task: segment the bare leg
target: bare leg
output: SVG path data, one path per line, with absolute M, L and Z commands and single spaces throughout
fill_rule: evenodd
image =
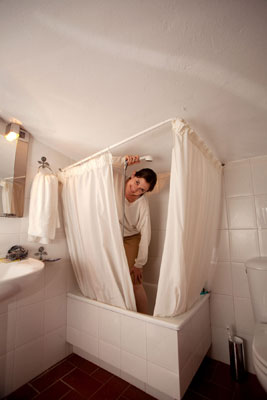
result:
M 148 314 L 148 302 L 146 293 L 144 288 L 142 284 L 133 285 L 133 287 L 135 296 L 137 311 L 141 313 Z
M 124 246 L 128 263 L 131 276 L 132 282 L 134 282 L 134 278 L 132 273 L 131 272 L 132 268 L 134 267 L 134 263 L 138 253 L 139 245 L 140 240 L 141 236 L 140 234 L 125 238 L 124 239 Z M 137 311 L 141 313 L 148 314 L 148 302 L 146 293 L 142 283 L 136 284 L 133 283 L 133 286 L 135 298 L 136 303 Z

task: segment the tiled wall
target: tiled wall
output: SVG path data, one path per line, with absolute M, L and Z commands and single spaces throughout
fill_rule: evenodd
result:
M 148 261 L 144 269 L 144 281 L 153 284 L 157 284 L 158 282 L 161 263 L 162 254 L 166 230 L 166 226 L 168 209 L 169 189 L 170 179 L 170 173 L 164 174 L 158 174 L 158 181 L 157 185 L 153 191 L 148 194 L 150 208 L 151 222 L 151 228 L 152 232 L 151 237 L 151 242 L 149 248 L 149 256 Z
M 228 341 L 226 331 L 226 325 L 232 325 L 237 335 L 245 339 L 247 362 L 249 371 L 254 373 L 251 357 L 251 347 L 254 328 L 254 320 L 244 263 L 247 259 L 259 256 L 267 256 L 267 156 L 232 162 L 224 166 L 223 210 L 219 234 L 219 260 L 216 270 L 212 289 L 211 306 L 212 340 L 211 357 L 229 364 Z
M 0 398 L 5 394 L 12 391 L 63 358 L 68 354 L 69 349 L 66 343 L 66 292 L 75 282 L 71 268 L 62 222 L 62 215 L 60 219 L 61 227 L 57 230 L 55 242 L 44 246 L 50 258 L 61 257 L 60 261 L 53 263 L 46 263 L 44 270 L 37 280 L 29 287 L 15 296 L 0 302 Z M 29 250 L 31 258 L 41 245 L 37 243 L 28 242 L 27 238 L 28 220 L 28 211 L 31 183 L 37 171 L 38 163 L 42 156 L 46 156 L 48 161 L 55 172 L 60 168 L 72 163 L 68 158 L 31 138 L 29 150 L 27 173 L 25 212 L 23 218 L 0 218 L 0 255 L 4 256 L 12 245 L 19 244 Z

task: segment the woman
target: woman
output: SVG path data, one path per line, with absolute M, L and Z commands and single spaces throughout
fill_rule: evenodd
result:
M 143 313 L 148 313 L 148 308 L 147 297 L 142 282 L 142 278 L 143 266 L 146 264 L 148 255 L 148 248 L 151 236 L 151 231 L 149 207 L 148 201 L 145 195 L 145 192 L 152 191 L 157 181 L 157 177 L 154 171 L 148 168 L 142 169 L 138 171 L 134 171 L 130 177 L 124 183 L 123 167 L 126 161 L 128 166 L 139 162 L 139 155 L 131 156 L 128 155 L 124 157 L 113 157 L 114 183 L 119 220 L 124 236 L 124 246 L 132 280 L 136 303 L 137 311 Z M 124 218 L 123 215 L 123 207 L 124 209 Z M 123 200 L 123 193 L 125 197 Z

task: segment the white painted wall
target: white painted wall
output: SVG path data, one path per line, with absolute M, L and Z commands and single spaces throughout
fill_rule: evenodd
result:
M 223 209 L 219 233 L 219 262 L 216 269 L 212 291 L 211 303 L 212 342 L 211 357 L 229 364 L 228 343 L 226 329 L 227 324 L 232 325 L 237 335 L 245 339 L 247 362 L 249 371 L 254 372 L 251 356 L 251 349 L 254 327 L 254 321 L 247 278 L 244 263 L 249 258 L 267 255 L 267 216 L 266 212 L 267 202 L 267 156 L 227 163 L 224 170 Z M 265 214 L 261 209 L 265 206 Z
M 16 296 L 0 303 L 0 398 L 22 385 L 66 356 L 70 350 L 66 342 L 66 292 L 75 282 L 72 272 L 62 222 L 62 216 L 60 216 L 61 228 L 57 230 L 55 242 L 44 246 L 48 253 L 48 258 L 61 257 L 60 261 L 53 263 L 47 263 L 43 272 L 37 281 Z M 31 243 L 27 241 L 29 199 L 32 180 L 37 171 L 38 165 L 37 161 L 44 155 L 54 171 L 69 164 L 72 160 L 32 139 L 30 143 L 27 173 L 25 214 L 24 218 L 0 218 L 0 254 L 5 255 L 10 247 L 15 244 L 20 244 L 30 251 L 28 255 L 32 256 L 41 245 L 37 243 Z

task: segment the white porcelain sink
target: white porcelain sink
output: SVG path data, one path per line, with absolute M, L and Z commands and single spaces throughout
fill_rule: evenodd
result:
M 15 294 L 26 287 L 36 279 L 41 272 L 44 267 L 44 262 L 31 258 L 19 261 L 5 262 L 0 262 L 0 301 L 5 299 Z

